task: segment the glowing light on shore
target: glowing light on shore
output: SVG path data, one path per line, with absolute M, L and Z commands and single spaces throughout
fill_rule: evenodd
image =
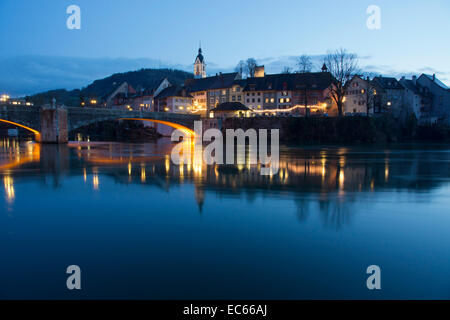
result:
M 287 112 L 291 112 L 297 109 L 305 109 L 305 105 L 297 105 L 295 106 L 290 108 L 282 109 L 268 109 L 256 110 L 252 110 L 252 112 L 257 113 L 268 113 Z M 324 109 L 326 108 L 326 104 L 321 104 L 323 105 L 315 105 L 307 106 L 308 109 Z

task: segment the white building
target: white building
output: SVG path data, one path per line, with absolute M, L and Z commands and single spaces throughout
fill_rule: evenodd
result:
M 369 97 L 369 90 L 371 90 L 370 81 L 366 80 L 359 76 L 355 75 L 346 86 L 346 89 L 344 105 L 344 114 L 367 114 L 369 110 L 369 114 L 373 113 L 373 109 Z

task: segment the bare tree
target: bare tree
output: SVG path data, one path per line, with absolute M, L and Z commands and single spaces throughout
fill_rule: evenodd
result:
M 339 116 L 343 116 L 343 104 L 345 95 L 346 87 L 347 82 L 351 80 L 353 76 L 358 73 L 358 68 L 357 55 L 352 53 L 346 52 L 348 51 L 342 48 L 330 53 L 326 56 L 325 62 L 329 71 L 335 79 L 335 83 L 331 87 L 331 97 L 335 102 L 337 106 Z
M 242 60 L 240 60 L 235 69 L 235 71 L 239 73 L 241 76 L 241 78 L 244 74 L 246 67 L 246 63 Z
M 374 109 L 375 99 L 375 93 L 376 91 L 374 87 L 371 82 L 369 77 L 368 76 L 365 80 L 365 84 L 364 93 L 366 105 L 366 113 L 368 117 L 370 114 L 370 110 L 373 109 Z
M 288 74 L 292 73 L 291 70 L 291 68 L 287 66 L 285 66 L 282 71 L 283 74 Z
M 311 71 L 313 67 L 312 61 L 310 56 L 305 55 L 303 55 L 299 57 L 297 64 L 299 68 L 299 72 L 302 73 L 306 73 L 311 72 Z
M 253 58 L 248 58 L 246 62 L 246 70 L 248 77 L 254 77 L 256 68 L 257 67 L 257 63 L 255 59 Z

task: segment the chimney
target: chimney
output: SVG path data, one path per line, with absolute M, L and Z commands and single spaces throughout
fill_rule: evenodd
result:
M 415 76 L 412 76 L 412 80 L 414 85 L 418 84 L 417 83 L 417 76 L 413 75 Z
M 255 73 L 254 77 L 265 77 L 265 67 L 263 66 L 258 66 L 256 67 L 255 68 Z

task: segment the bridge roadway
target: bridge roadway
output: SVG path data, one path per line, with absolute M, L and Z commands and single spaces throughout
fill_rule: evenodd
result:
M 68 132 L 72 131 L 84 126 L 103 121 L 123 120 L 141 120 L 164 124 L 181 130 L 190 135 L 194 127 L 194 121 L 200 120 L 200 115 L 159 112 L 134 111 L 102 108 L 85 108 L 75 107 L 53 108 L 49 107 L 0 105 L 0 122 L 5 122 L 22 127 L 35 133 L 36 139 L 42 142 L 55 143 L 63 143 L 67 142 Z

